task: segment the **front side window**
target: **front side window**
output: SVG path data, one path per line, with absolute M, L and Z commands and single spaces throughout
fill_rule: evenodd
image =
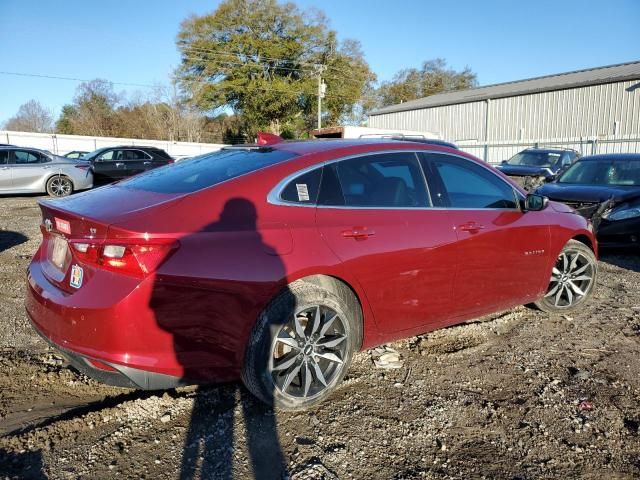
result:
M 14 152 L 15 164 L 33 164 L 40 163 L 42 159 L 41 155 L 35 152 L 31 152 L 23 150 L 15 150 Z
M 325 175 L 327 183 L 332 183 L 330 191 L 326 192 L 324 178 L 321 197 L 327 204 L 338 202 L 343 199 L 344 205 L 356 207 L 395 207 L 400 208 L 423 207 L 428 206 L 426 187 L 420 166 L 416 156 L 413 152 L 399 152 L 395 153 L 374 154 L 345 160 L 336 163 L 332 168 L 333 172 Z M 339 183 L 342 197 L 337 192 L 336 178 L 332 178 L 334 172 Z
M 114 157 L 114 155 L 115 151 L 111 150 L 105 152 L 98 157 L 98 160 L 108 161 L 116 159 Z
M 431 171 L 439 176 L 440 188 L 435 186 L 432 193 L 441 200 L 441 206 L 453 208 L 468 208 L 472 209 L 495 208 L 513 209 L 517 208 L 515 193 L 512 187 L 485 168 L 470 161 L 448 155 L 438 154 L 428 154 L 424 156 L 431 165 Z

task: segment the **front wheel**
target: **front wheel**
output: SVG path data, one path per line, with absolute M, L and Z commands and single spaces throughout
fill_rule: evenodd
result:
M 539 308 L 548 313 L 560 313 L 572 311 L 584 303 L 592 294 L 596 282 L 598 266 L 595 256 L 591 249 L 581 242 L 571 239 L 565 246 L 556 261 L 551 273 L 549 286 L 544 297 L 534 304 Z
M 53 197 L 64 197 L 70 195 L 73 191 L 73 184 L 71 180 L 67 177 L 61 175 L 57 175 L 52 177 L 47 181 L 46 186 L 46 190 L 48 194 Z
M 260 316 L 254 328 L 245 356 L 242 379 L 247 388 L 262 401 L 279 409 L 288 410 L 301 410 L 320 403 L 337 387 L 345 375 L 354 353 L 361 345 L 362 331 L 362 316 L 359 303 L 349 288 L 339 282 L 322 278 L 294 282 L 272 302 Z

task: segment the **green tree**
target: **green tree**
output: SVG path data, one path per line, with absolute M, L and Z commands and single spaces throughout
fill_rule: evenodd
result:
M 425 61 L 419 69 L 414 68 L 404 69 L 395 74 L 392 80 L 381 84 L 377 92 L 378 99 L 378 106 L 383 107 L 421 98 L 440 93 L 471 88 L 477 86 L 476 74 L 467 66 L 461 72 L 447 67 L 447 62 L 443 59 L 439 58 L 433 60 Z
M 322 67 L 328 86 L 325 115 L 328 121 L 335 122 L 343 115 L 350 112 L 359 100 L 365 85 L 375 79 L 363 57 L 358 44 L 348 40 L 338 45 L 335 32 L 329 29 L 326 18 L 319 11 L 302 11 L 292 3 L 281 4 L 276 0 L 224 0 L 212 14 L 191 17 L 183 22 L 176 42 L 182 58 L 177 74 L 182 87 L 196 106 L 207 111 L 231 111 L 242 117 L 247 133 L 251 136 L 261 129 L 269 129 L 276 133 L 307 128 L 317 109 L 317 77 Z

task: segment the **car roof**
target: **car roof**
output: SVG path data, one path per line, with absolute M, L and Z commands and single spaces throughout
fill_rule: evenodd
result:
M 366 138 L 364 139 L 319 139 L 296 141 L 290 141 L 267 145 L 266 147 L 279 150 L 283 150 L 302 155 L 346 149 L 351 147 L 366 146 L 374 147 L 379 146 L 392 146 L 396 149 L 403 149 L 397 146 L 404 146 L 406 149 L 417 148 L 424 151 L 430 147 L 439 147 L 460 153 L 460 151 L 446 144 L 447 142 L 436 140 L 432 143 L 425 142 L 424 140 L 417 141 L 413 141 L 405 139 L 401 140 L 388 138 L 376 138 L 374 139 Z M 238 146 L 230 148 L 243 148 L 240 144 Z
M 589 161 L 593 161 L 604 160 L 613 161 L 617 160 L 622 161 L 636 160 L 640 160 L 640 153 L 610 153 L 606 154 L 600 154 L 585 156 L 579 159 L 580 162 Z
M 525 152 L 529 152 L 550 153 L 557 153 L 572 152 L 576 152 L 575 150 L 566 148 L 555 148 L 557 149 L 549 148 L 528 148 L 522 151 Z

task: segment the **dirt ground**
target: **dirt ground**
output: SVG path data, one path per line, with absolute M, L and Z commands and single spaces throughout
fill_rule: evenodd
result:
M 404 366 L 391 371 L 374 367 L 370 351 L 357 354 L 346 380 L 329 400 L 313 411 L 298 413 L 274 412 L 253 400 L 239 384 L 173 390 L 165 393 L 138 392 L 101 385 L 75 372 L 32 332 L 23 310 L 25 269 L 40 240 L 37 197 L 0 198 L 0 478 L 276 478 L 269 466 L 282 461 L 288 479 L 504 478 L 509 479 L 556 478 L 623 479 L 640 478 L 640 253 L 604 254 L 600 263 L 600 280 L 593 300 L 574 316 L 551 316 L 522 307 L 460 326 L 452 327 L 389 345 L 400 352 Z

